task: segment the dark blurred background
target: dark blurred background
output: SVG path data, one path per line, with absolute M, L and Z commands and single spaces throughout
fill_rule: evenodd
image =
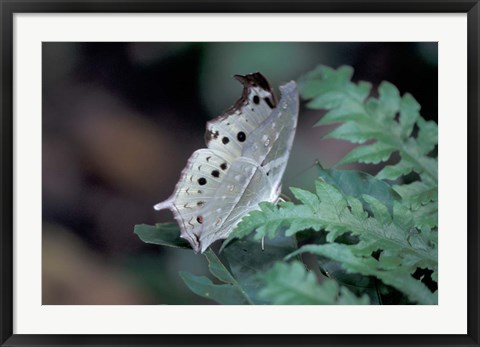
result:
M 422 104 L 422 116 L 437 121 L 437 43 L 431 43 L 126 43 L 53 43 L 43 43 L 43 203 L 42 290 L 43 304 L 210 304 L 189 291 L 178 276 L 178 271 L 183 270 L 199 275 L 208 274 L 204 257 L 187 250 L 170 249 L 144 244 L 132 233 L 135 224 L 173 221 L 169 211 L 155 212 L 152 206 L 170 195 L 188 158 L 193 151 L 204 146 L 203 137 L 206 121 L 217 116 L 234 103 L 241 93 L 241 85 L 231 76 L 258 71 L 265 75 L 278 92 L 279 84 L 295 79 L 322 63 L 335 68 L 345 63 L 355 68 L 354 80 L 369 80 L 376 87 L 383 79 L 394 83 L 402 93 L 409 92 Z M 330 127 L 311 128 L 323 113 L 301 108 L 297 134 L 284 180 L 283 191 L 289 195 L 288 186 L 312 189 L 316 171 L 311 166 L 317 158 L 326 168 L 333 165 L 353 147 L 346 142 L 320 139 Z M 377 166 L 357 165 L 359 169 L 373 173 L 379 170 Z

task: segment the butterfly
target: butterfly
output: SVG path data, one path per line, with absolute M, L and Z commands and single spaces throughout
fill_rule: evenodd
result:
M 189 158 L 172 195 L 166 200 L 154 206 L 155 210 L 170 209 L 180 227 L 180 236 L 188 241 L 195 252 L 203 252 L 216 240 L 227 238 L 243 217 L 253 210 L 257 210 L 260 202 L 264 201 L 277 202 L 281 191 L 281 180 L 286 167 L 293 142 L 297 123 L 299 102 L 296 83 L 292 81 L 280 87 L 281 98 L 278 102 L 271 86 L 264 76 L 258 72 L 243 76 L 239 75 L 234 76 L 243 86 L 242 96 L 234 105 L 217 118 L 210 121 L 206 124 L 205 140 L 207 148 L 198 149 Z

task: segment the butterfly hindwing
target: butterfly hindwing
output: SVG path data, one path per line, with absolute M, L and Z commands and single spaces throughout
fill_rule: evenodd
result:
M 205 222 L 202 226 L 200 237 L 201 251 L 203 252 L 210 244 L 219 239 L 226 238 L 244 215 L 258 207 L 258 203 L 265 200 L 270 201 L 275 198 L 275 194 L 265 173 L 261 167 L 254 161 L 248 158 L 240 157 L 235 160 L 228 172 L 223 179 L 222 183 L 217 189 L 214 196 L 208 203 L 208 207 L 205 211 Z
M 167 208 L 171 209 L 181 229 L 181 236 L 189 241 L 193 248 L 198 251 L 201 226 L 205 219 L 203 213 L 204 207 L 208 205 L 229 169 L 234 159 L 224 153 L 209 149 L 199 149 L 192 154 L 188 161 L 186 166 L 182 172 L 179 180 L 171 197 L 165 201 L 156 205 L 155 209 L 159 210 Z

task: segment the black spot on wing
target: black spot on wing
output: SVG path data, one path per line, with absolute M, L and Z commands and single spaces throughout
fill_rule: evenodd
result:
M 237 137 L 238 141 L 243 142 L 246 140 L 246 134 L 242 131 L 240 131 L 237 135 Z
M 257 72 L 243 76 L 241 75 L 235 75 L 234 78 L 241 82 L 244 88 L 243 89 L 241 97 L 236 101 L 234 105 L 225 111 L 218 117 L 213 122 L 218 122 L 225 119 L 229 116 L 234 114 L 245 106 L 249 103 L 249 96 L 252 91 L 252 88 L 261 88 L 270 95 L 270 104 L 272 109 L 276 107 L 277 100 L 274 92 L 271 86 L 264 76 Z M 205 135 L 205 139 L 207 146 L 210 140 L 218 138 L 219 134 L 211 130 L 208 130 Z M 254 95 L 254 104 L 257 100 Z M 260 99 L 257 95 L 258 99 L 258 103 L 260 103 Z

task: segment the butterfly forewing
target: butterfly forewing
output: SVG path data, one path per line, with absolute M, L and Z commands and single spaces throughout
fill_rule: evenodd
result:
M 240 156 L 245 143 L 251 134 L 263 121 L 269 117 L 276 105 L 276 98 L 271 87 L 264 77 L 258 73 L 248 75 L 235 77 L 243 84 L 244 89 L 241 98 L 229 109 L 221 116 L 207 123 L 205 138 L 208 148 L 224 151 L 235 157 Z
M 258 204 L 263 201 L 275 202 L 280 194 L 280 181 L 286 166 L 293 141 L 298 117 L 298 96 L 295 83 L 291 82 L 281 88 L 282 96 L 280 103 L 281 107 L 277 107 L 268 118 L 251 133 L 242 151 L 242 156 L 238 158 L 232 163 L 232 167 L 226 175 L 218 188 L 214 198 L 209 203 L 207 212 L 213 216 L 208 218 L 208 222 L 202 225 L 200 240 L 202 253 L 212 242 L 218 239 L 226 238 L 244 215 L 253 210 L 258 209 Z
M 278 106 L 272 114 L 256 129 L 252 133 L 250 139 L 246 141 L 242 155 L 246 157 L 253 158 L 263 167 L 274 187 L 279 185 L 286 167 L 294 138 L 297 124 L 299 103 L 297 89 L 294 81 L 280 87 L 281 93 L 281 99 Z

